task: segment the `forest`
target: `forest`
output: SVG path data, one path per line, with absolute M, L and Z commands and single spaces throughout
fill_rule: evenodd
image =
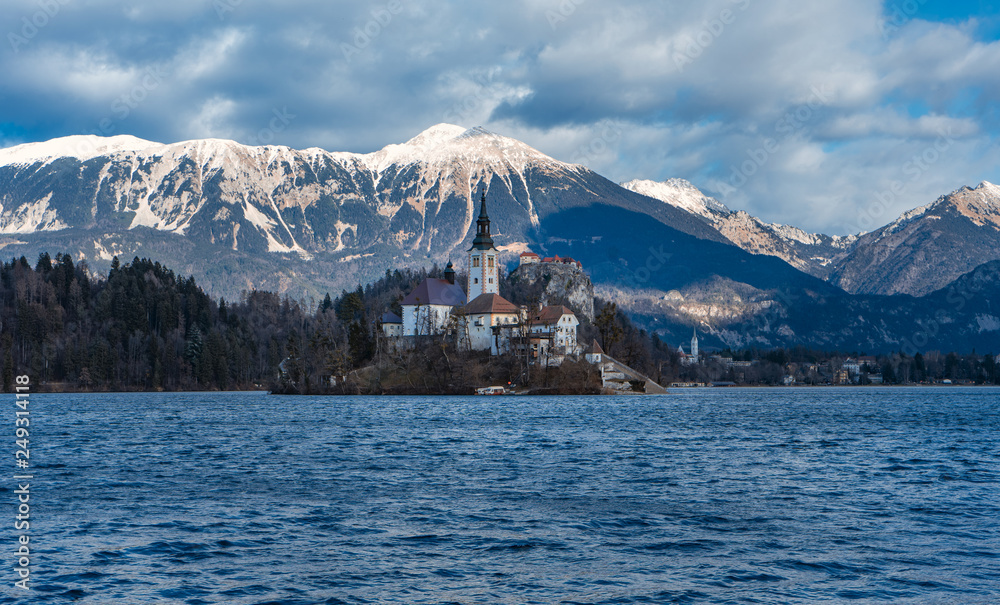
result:
M 388 271 L 374 283 L 314 303 L 262 291 L 245 291 L 238 301 L 214 300 L 190 277 L 179 276 L 156 261 L 137 258 L 123 265 L 116 257 L 107 276 L 95 276 L 86 265 L 65 254 L 41 254 L 33 265 L 24 257 L 0 264 L 0 354 L 3 391 L 11 392 L 15 375 L 28 374 L 40 391 L 270 390 L 293 393 L 396 394 L 471 394 L 479 385 L 510 384 L 539 393 L 595 393 L 601 389 L 594 366 L 570 360 L 558 368 L 538 368 L 513 355 L 498 357 L 458 350 L 447 338 L 427 338 L 413 349 L 399 350 L 381 337 L 378 322 L 384 311 L 400 312 L 399 300 L 426 277 L 442 275 L 440 269 Z M 592 323 L 581 317 L 578 340 L 585 345 L 596 339 L 608 354 L 666 385 L 675 381 L 728 382 L 752 385 L 781 384 L 790 373 L 799 383 L 824 384 L 844 359 L 864 352 L 827 352 L 798 349 L 720 351 L 701 365 L 682 366 L 677 351 L 655 336 L 635 327 L 614 304 L 595 300 L 597 315 Z M 951 380 L 959 383 L 998 384 L 997 363 L 992 355 L 929 352 L 910 357 L 900 353 L 878 357 L 864 376 L 879 374 L 887 385 Z M 515 304 L 537 307 L 539 291 L 504 280 L 499 288 Z M 735 370 L 723 360 L 750 362 Z

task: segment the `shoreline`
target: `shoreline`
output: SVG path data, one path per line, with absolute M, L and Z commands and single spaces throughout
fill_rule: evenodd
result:
M 423 397 L 576 397 L 610 397 L 621 396 L 638 397 L 663 395 L 630 392 L 592 393 L 544 393 L 518 392 L 501 395 L 479 395 L 475 393 L 428 393 L 424 392 L 371 394 L 357 393 L 332 393 L 328 392 L 306 393 L 283 393 L 263 388 L 216 390 L 76 390 L 67 389 L 52 390 L 38 388 L 32 393 L 49 395 L 54 394 L 78 395 L 89 394 L 111 395 L 148 394 L 221 394 L 225 393 L 240 394 L 281 395 L 300 397 L 398 397 L 402 396 Z M 916 383 L 901 385 L 737 385 L 715 386 L 667 386 L 668 393 L 694 391 L 748 389 L 785 390 L 842 389 L 846 390 L 921 389 L 955 388 L 960 389 L 1000 389 L 1000 385 L 978 384 L 945 384 Z

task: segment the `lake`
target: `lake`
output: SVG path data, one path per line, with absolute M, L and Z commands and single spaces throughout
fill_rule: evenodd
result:
M 678 389 L 665 396 L 385 398 L 291 397 L 244 393 L 31 395 L 32 592 L 13 589 L 15 495 L 5 496 L 8 579 L 0 603 L 225 603 L 234 604 L 459 603 L 1000 603 L 1000 390 L 951 388 L 815 389 Z M 13 435 L 13 395 L 8 397 L 9 434 Z

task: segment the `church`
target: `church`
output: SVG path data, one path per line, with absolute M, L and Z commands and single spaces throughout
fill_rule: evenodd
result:
M 691 348 L 691 354 L 686 354 L 682 344 L 678 348 L 680 358 L 681 365 L 694 365 L 700 363 L 699 350 L 699 341 L 697 335 L 696 326 L 693 330 L 693 335 L 690 342 Z
M 509 352 L 515 347 L 533 349 L 525 352 L 537 358 L 539 351 L 535 348 L 546 347 L 546 353 L 577 354 L 576 329 L 579 323 L 572 311 L 564 307 L 546 307 L 531 318 L 526 307 L 520 307 L 502 297 L 499 292 L 500 272 L 499 252 L 493 241 L 484 190 L 482 194 L 476 233 L 467 257 L 468 284 L 465 293 L 456 282 L 456 273 L 450 261 L 442 278 L 427 278 L 401 301 L 402 318 L 389 313 L 383 316 L 382 331 L 386 337 L 413 341 L 418 336 L 454 336 L 459 348 L 478 351 L 490 350 L 493 356 Z

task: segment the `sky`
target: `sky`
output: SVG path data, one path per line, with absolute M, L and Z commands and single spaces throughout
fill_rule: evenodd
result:
M 408 140 L 438 122 L 481 127 L 522 141 L 559 160 L 583 164 L 612 180 L 684 178 L 735 210 L 813 231 L 839 235 L 870 230 L 960 187 L 1000 181 L 1000 0 L 949 1 L 945 0 L 711 0 L 681 3 L 662 0 L 354 1 L 346 0 L 4 0 L 0 21 L 0 147 L 76 134 L 129 135 L 164 143 L 201 138 L 365 153 Z

